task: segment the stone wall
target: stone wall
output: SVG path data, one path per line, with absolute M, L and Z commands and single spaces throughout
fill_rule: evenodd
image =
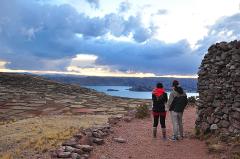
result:
M 202 133 L 211 132 L 233 135 L 233 136 L 240 133 L 240 41 L 236 40 L 228 43 L 223 42 L 212 45 L 208 50 L 208 52 L 205 56 L 200 67 L 198 82 L 199 99 L 197 103 L 197 115 L 196 126 Z

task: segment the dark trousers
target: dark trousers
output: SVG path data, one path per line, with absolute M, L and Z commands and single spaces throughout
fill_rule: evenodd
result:
M 159 117 L 160 119 L 161 128 L 166 128 L 165 122 L 166 116 L 167 115 L 163 115 L 159 114 L 160 115 L 153 115 L 154 120 L 153 127 L 157 127 L 159 122 Z

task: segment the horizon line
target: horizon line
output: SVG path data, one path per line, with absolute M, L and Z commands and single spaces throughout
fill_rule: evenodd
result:
M 71 75 L 78 76 L 95 77 L 119 77 L 119 78 L 123 77 L 127 77 L 132 78 L 130 77 L 141 78 L 156 78 L 160 77 L 167 78 L 190 78 L 197 79 L 198 77 L 198 75 L 175 75 L 164 75 L 146 74 L 142 73 L 130 74 L 119 74 L 100 75 L 88 74 L 90 75 L 84 74 L 82 74 L 77 72 L 73 72 L 55 71 L 48 71 L 30 70 L 18 70 L 4 69 L 0 69 L 0 72 L 9 73 L 27 73 L 39 75 L 55 75 L 53 74 L 60 75 Z

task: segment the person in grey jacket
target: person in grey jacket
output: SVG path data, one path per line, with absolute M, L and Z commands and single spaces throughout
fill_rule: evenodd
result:
M 171 117 L 173 126 L 173 137 L 170 139 L 174 141 L 181 139 L 183 139 L 183 125 L 182 121 L 183 113 L 184 109 L 187 104 L 187 96 L 185 92 L 183 90 L 181 86 L 180 88 L 179 82 L 176 80 L 174 80 L 172 84 L 172 89 L 173 89 L 171 93 L 170 94 L 169 99 L 167 105 L 168 105 Z

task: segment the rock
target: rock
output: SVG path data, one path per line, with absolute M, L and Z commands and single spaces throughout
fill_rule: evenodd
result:
M 220 159 L 227 159 L 228 158 L 225 154 L 223 157 L 222 155 Z
M 58 155 L 57 151 L 53 151 L 49 154 L 51 154 L 51 158 L 57 158 L 58 156 Z
M 100 131 L 96 131 L 92 133 L 93 137 L 98 138 L 103 138 L 103 132 L 99 130 Z
M 104 155 L 101 155 L 99 159 L 110 159 Z
M 201 128 L 204 132 L 209 128 L 209 124 L 207 122 L 203 122 L 201 126 Z
M 233 119 L 232 122 L 232 126 L 236 128 L 238 130 L 240 130 L 240 121 L 237 121 L 240 119 L 237 120 Z
M 113 138 L 114 141 L 120 143 L 126 143 L 126 140 L 120 137 L 116 138 Z
M 93 146 L 87 145 L 75 145 L 75 147 L 84 151 L 85 152 L 91 152 L 93 150 Z
M 217 124 L 212 124 L 210 128 L 210 130 L 217 130 L 218 128 Z
M 239 112 L 240 112 L 240 107 L 240 102 L 237 102 L 233 104 L 232 107 L 235 108 L 239 108 L 239 109 L 234 109 Z
M 82 149 L 74 148 L 76 149 L 72 152 L 79 154 L 80 155 L 84 154 L 84 151 Z
M 65 151 L 70 152 L 74 152 L 75 148 L 74 148 L 70 146 L 65 146 Z
M 123 120 L 126 122 L 131 122 L 133 118 L 133 117 L 126 116 L 122 118 L 124 119 Z
M 104 140 L 99 138 L 93 138 L 93 143 L 97 143 L 95 144 L 100 145 L 104 144 Z
M 238 111 L 231 113 L 231 117 L 236 119 L 240 121 L 240 112 L 236 112 Z
M 71 156 L 72 159 L 80 159 L 82 157 L 80 155 L 76 153 L 72 153 Z
M 75 134 L 74 137 L 78 139 L 81 139 L 83 136 L 83 134 L 79 133 L 77 134 Z
M 224 120 L 222 122 L 221 120 L 221 125 L 223 128 L 227 128 L 230 124 L 228 121 Z
M 88 159 L 89 157 L 89 155 L 87 154 L 83 154 L 81 157 L 81 159 Z
M 84 145 L 92 145 L 93 144 L 92 137 L 87 136 L 83 136 L 78 142 L 79 144 Z
M 77 141 L 75 139 L 72 139 L 68 140 L 61 144 L 64 146 L 73 146 L 77 144 Z
M 117 124 L 120 120 L 120 118 L 116 117 L 111 117 L 109 118 L 108 119 L 108 123 L 112 125 L 113 125 Z
M 215 118 L 214 123 L 216 124 L 221 120 L 219 118 Z
M 58 152 L 57 156 L 60 158 L 67 158 L 71 157 L 71 152 Z

